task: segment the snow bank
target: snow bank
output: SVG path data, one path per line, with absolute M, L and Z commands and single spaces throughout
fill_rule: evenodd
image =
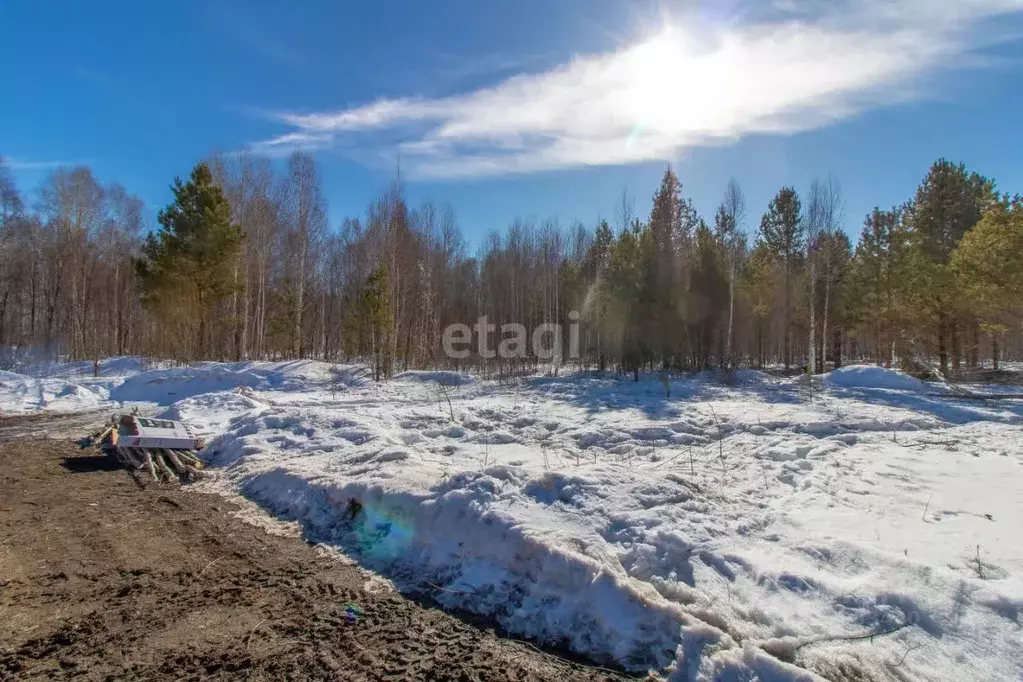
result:
M 857 365 L 844 367 L 822 375 L 825 382 L 829 386 L 845 388 L 871 388 L 923 392 L 938 390 L 935 386 L 899 371 L 876 366 Z
M 102 359 L 99 364 L 99 371 L 98 378 L 124 377 L 136 374 L 143 371 L 169 365 L 169 361 L 151 359 L 138 356 L 117 356 Z M 38 377 L 71 377 L 96 378 L 95 374 L 96 368 L 94 362 L 90 360 L 68 362 L 45 362 L 29 364 L 24 370 L 26 374 Z
M 211 365 L 195 366 L 153 370 L 142 372 L 125 380 L 112 391 L 110 397 L 114 400 L 122 402 L 146 402 L 166 405 L 186 397 L 232 389 L 243 386 L 251 388 L 264 389 L 270 388 L 271 384 L 266 377 L 248 369 L 235 370 L 228 366 Z
M 37 378 L 11 372 L 0 371 L 0 412 L 13 413 L 28 413 L 46 410 L 61 412 L 73 412 L 97 409 L 107 404 L 109 390 L 102 385 L 90 386 L 55 378 Z
M 160 418 L 188 422 L 199 434 L 206 435 L 223 433 L 235 419 L 253 409 L 266 408 L 268 404 L 248 387 L 235 390 L 201 394 L 178 401 L 156 416 Z
M 443 461 L 424 461 L 399 438 L 374 424 L 322 410 L 267 410 L 244 417 L 208 449 L 216 452 L 214 464 L 234 465 L 230 473 L 245 494 L 289 519 L 299 520 L 318 538 L 339 544 L 369 567 L 394 576 L 406 576 L 406 587 L 430 590 L 430 582 L 445 588 L 437 597 L 452 606 L 496 616 L 507 628 L 550 642 L 566 641 L 574 650 L 630 664 L 634 668 L 664 668 L 674 660 L 680 628 L 688 621 L 680 606 L 663 598 L 648 584 L 630 577 L 608 553 L 605 540 L 585 523 L 544 509 L 551 504 L 587 503 L 586 490 L 600 489 L 600 480 L 612 472 L 593 472 L 583 477 L 538 473 L 530 468 L 504 464 L 445 477 Z
M 339 386 L 354 387 L 364 385 L 360 366 L 334 365 L 315 361 L 303 360 L 277 363 L 263 362 L 249 362 L 227 363 L 202 362 L 182 367 L 146 371 L 128 378 L 111 392 L 112 399 L 124 402 L 145 402 L 168 405 L 184 398 L 245 387 L 254 391 L 274 391 L 294 393 L 335 389 Z
M 338 403 L 266 393 L 274 406 L 249 406 L 208 449 L 225 485 L 305 528 L 312 540 L 334 544 L 407 590 L 426 591 L 443 604 L 493 616 L 508 630 L 638 670 L 652 669 L 675 679 L 806 679 L 857 674 L 868 680 L 890 678 L 888 664 L 919 648 L 928 654 L 907 656 L 899 670 L 922 679 L 1013 679 L 1023 673 L 1023 654 L 1018 649 L 1023 544 L 1014 538 L 1012 519 L 1023 515 L 1023 501 L 1017 496 L 1021 454 L 1011 448 L 1023 415 L 1003 407 L 952 403 L 932 406 L 911 389 L 885 389 L 877 406 L 852 396 L 822 394 L 809 404 L 795 381 L 753 376 L 733 387 L 700 387 L 701 379 L 681 380 L 686 398 L 667 400 L 658 381 L 635 383 L 579 376 L 528 381 L 514 387 L 482 382 L 475 391 L 452 393 L 450 406 L 431 390 L 409 391 L 409 381 L 365 386 Z M 907 626 L 867 646 L 840 638 Z

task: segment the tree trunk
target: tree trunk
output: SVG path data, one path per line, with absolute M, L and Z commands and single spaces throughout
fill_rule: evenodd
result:
M 122 332 L 121 321 L 122 317 L 120 295 L 120 258 L 116 257 L 114 272 L 114 337 L 114 346 L 116 355 L 123 355 L 122 344 Z
M 294 351 L 297 357 L 303 357 L 305 353 L 303 330 L 303 316 L 305 301 L 306 274 L 308 254 L 308 236 L 303 236 L 305 244 L 301 258 L 298 279 L 298 288 L 296 306 L 294 334 L 296 338 L 295 342 Z
M 840 327 L 836 327 L 833 332 L 833 359 L 834 363 L 833 365 L 834 369 L 839 369 L 842 365 L 842 331 Z
M 876 340 L 875 339 L 876 364 L 881 367 L 884 363 L 884 362 L 882 330 L 880 317 L 877 317 L 875 321 L 875 334 Z
M 967 354 L 969 368 L 975 368 L 978 366 L 980 357 L 980 334 L 979 325 L 977 319 L 973 318 L 970 323 L 972 340 L 970 348 Z
M 992 345 L 992 355 L 993 369 L 997 371 L 999 368 L 999 358 L 1000 352 L 998 338 L 997 333 L 991 333 Z
M 733 345 L 733 330 L 734 306 L 735 258 L 734 253 L 730 256 L 729 279 L 729 302 L 728 323 L 726 345 L 726 366 L 729 370 L 734 368 Z
M 196 350 L 197 354 L 197 359 L 205 359 L 206 316 L 205 302 L 202 290 L 200 289 L 197 294 L 198 300 L 198 308 L 199 318 L 198 325 Z
M 321 297 L 320 322 L 320 330 L 319 349 L 321 359 L 326 360 L 327 354 L 327 334 L 326 319 L 327 301 L 326 284 L 324 281 Z
M 809 341 L 807 373 L 810 377 L 814 374 L 816 367 L 816 333 L 815 312 L 816 282 L 816 264 L 811 257 L 810 280 L 809 313 Z
M 957 322 L 953 320 L 951 323 L 951 344 L 952 364 L 953 372 L 959 372 L 961 368 L 961 352 L 959 332 L 959 326 Z
M 237 353 L 240 360 L 249 360 L 248 337 L 248 332 L 250 313 L 249 278 L 249 260 L 246 256 L 242 282 L 242 312 L 237 341 Z
M 790 294 L 791 284 L 790 280 L 791 276 L 788 256 L 786 256 L 785 270 L 784 315 L 783 352 L 784 369 L 789 370 L 791 363 L 791 317 Z
M 938 350 L 940 370 L 944 378 L 947 378 L 948 370 L 947 334 L 948 334 L 946 315 L 942 311 L 938 317 Z
M 825 285 L 824 303 L 822 324 L 821 343 L 821 349 L 820 370 L 822 373 L 827 371 L 827 356 L 828 334 L 829 305 L 830 299 L 830 283 L 831 278 L 830 275 L 826 278 Z
M 241 257 L 240 253 L 235 259 L 233 271 L 233 285 L 232 290 L 231 313 L 234 323 L 234 361 L 241 361 L 239 325 L 240 323 L 239 306 L 239 260 Z

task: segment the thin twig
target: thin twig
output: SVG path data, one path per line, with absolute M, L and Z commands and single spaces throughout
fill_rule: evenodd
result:
M 872 640 L 876 637 L 887 636 L 898 632 L 913 625 L 909 620 L 898 625 L 882 631 L 874 631 L 851 635 L 839 635 L 814 638 L 804 642 L 794 647 L 793 651 L 797 651 L 806 646 L 827 642 L 836 641 L 855 641 Z
M 667 464 L 668 464 L 682 456 L 683 452 L 678 454 L 666 460 L 664 460 L 649 468 L 651 469 L 657 469 Z
M 567 662 L 571 664 L 616 675 L 621 675 L 621 672 L 594 664 L 590 664 L 576 661 L 570 661 L 554 654 L 552 654 L 541 649 L 529 642 L 524 640 L 508 637 L 509 640 L 523 645 L 542 655 L 561 662 Z
M 449 409 L 450 418 L 453 423 L 455 419 L 453 412 L 453 409 L 449 393 L 446 385 L 441 382 L 437 382 L 440 390 L 447 402 Z
M 211 567 L 222 559 L 228 555 L 223 555 L 218 557 L 207 564 L 197 576 L 200 577 Z
M 930 502 L 933 496 L 934 492 L 932 489 L 930 496 L 929 494 L 929 496 L 922 515 L 922 519 L 926 521 L 927 510 L 928 512 Z
M 446 592 L 454 594 L 458 594 L 469 595 L 475 594 L 475 590 L 471 591 L 464 591 L 456 590 L 445 588 L 430 581 L 422 581 L 425 583 L 436 589 Z
M 248 650 L 251 642 L 251 638 L 258 628 L 269 620 L 269 618 L 266 618 L 255 625 L 249 632 L 246 638 L 246 650 Z
M 920 643 L 908 647 L 900 659 L 899 662 L 894 664 L 888 663 L 889 667 L 894 668 L 900 667 L 904 662 L 909 654 L 910 653 L 925 646 L 925 643 Z
M 911 444 L 912 446 L 923 445 L 937 445 L 944 446 L 955 445 L 959 445 L 961 441 L 952 439 L 954 440 L 940 441 L 917 441 Z
M 15 533 L 2 542 L 0 542 L 0 547 L 4 546 L 12 540 L 20 535 L 21 535 L 28 531 L 20 531 Z

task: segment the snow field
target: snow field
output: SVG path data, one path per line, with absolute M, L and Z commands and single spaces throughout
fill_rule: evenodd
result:
M 1023 515 L 1023 402 L 949 400 L 943 388 L 878 368 L 847 368 L 824 377 L 812 403 L 802 384 L 744 370 L 727 386 L 704 374 L 673 382 L 670 401 L 657 380 L 630 382 L 575 376 L 498 385 L 450 373 L 412 372 L 380 385 L 368 382 L 363 369 L 304 362 L 215 364 L 142 372 L 109 387 L 108 406 L 127 398 L 163 405 L 165 416 L 188 420 L 213 437 L 204 455 L 213 461 L 221 491 L 241 494 L 286 520 L 297 522 L 311 540 L 332 545 L 408 590 L 425 591 L 447 605 L 494 616 L 507 629 L 637 670 L 652 670 L 670 679 L 867 679 L 990 680 L 1023 678 L 1023 541 L 1018 524 Z

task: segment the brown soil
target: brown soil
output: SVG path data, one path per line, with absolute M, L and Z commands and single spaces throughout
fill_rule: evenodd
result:
M 143 487 L 107 457 L 64 440 L 25 440 L 25 432 L 38 432 L 46 418 L 0 419 L 0 468 L 0 680 L 42 678 L 180 680 L 184 679 L 499 680 L 570 680 L 625 679 L 616 674 L 554 656 L 385 589 L 367 589 L 367 575 L 358 568 L 330 558 L 297 538 L 271 535 L 230 515 L 233 505 L 221 497 L 167 487 Z M 346 622 L 345 605 L 352 601 L 364 612 L 355 622 Z

